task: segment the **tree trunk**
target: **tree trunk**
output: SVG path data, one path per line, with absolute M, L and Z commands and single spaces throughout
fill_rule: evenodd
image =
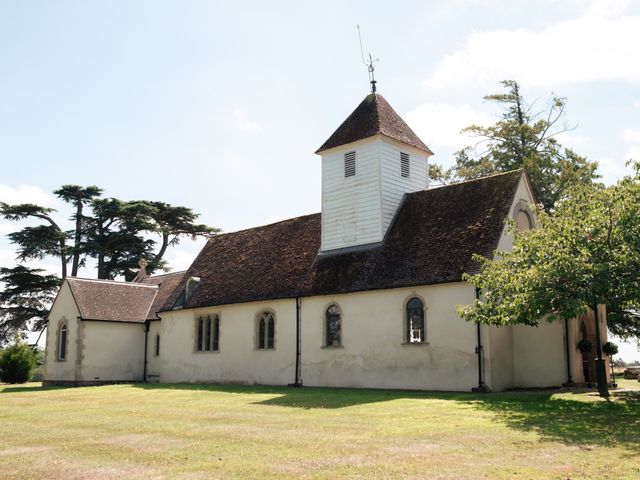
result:
M 71 275 L 75 277 L 78 273 L 80 252 L 79 251 L 80 246 L 81 238 L 82 216 L 83 206 L 82 200 L 78 197 L 76 207 L 76 222 L 75 229 L 74 250 L 73 255 L 72 270 Z

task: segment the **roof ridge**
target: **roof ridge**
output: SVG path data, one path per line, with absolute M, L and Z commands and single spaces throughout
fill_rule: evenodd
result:
M 485 176 L 472 179 L 462 180 L 461 181 L 439 186 L 435 187 L 431 187 L 426 190 L 430 190 L 441 189 L 458 185 L 487 180 L 495 177 L 512 174 L 519 172 L 523 173 L 525 168 L 518 168 L 520 169 L 515 169 L 504 172 L 500 172 Z
M 127 286 L 138 286 L 148 288 L 156 288 L 157 290 L 157 285 L 148 285 L 140 283 L 102 279 L 93 279 L 78 277 L 74 277 L 68 276 L 70 277 L 65 277 L 66 280 L 71 281 L 77 281 L 94 283 L 107 284 L 111 284 Z
M 216 237 L 233 234 L 244 232 L 261 228 L 271 227 L 272 226 L 283 223 L 302 219 L 308 217 L 316 216 L 321 214 L 321 212 L 314 212 L 316 213 L 307 214 L 289 218 L 280 220 L 267 224 L 259 225 L 252 227 L 245 228 L 238 230 L 227 232 L 222 233 L 211 236 L 212 239 Z
M 168 272 L 161 274 L 155 275 L 151 275 L 145 278 L 146 279 L 151 279 L 165 276 L 174 275 L 182 273 L 182 274 L 186 273 L 187 269 L 173 272 Z

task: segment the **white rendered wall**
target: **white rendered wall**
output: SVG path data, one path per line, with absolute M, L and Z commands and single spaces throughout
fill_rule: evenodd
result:
M 372 137 L 328 150 L 322 153 L 322 222 L 321 247 L 323 251 L 381 242 L 392 219 L 402 199 L 403 194 L 425 189 L 427 185 L 427 155 L 422 151 L 380 135 Z M 344 175 L 344 154 L 352 151 L 356 152 L 356 175 L 348 177 Z M 400 174 L 400 152 L 408 153 L 410 157 L 410 178 L 403 178 Z
M 136 323 L 92 321 L 82 321 L 84 328 L 82 368 L 82 381 L 143 381 L 144 352 L 144 324 Z
M 149 331 L 147 337 L 147 381 L 153 383 L 160 381 L 160 376 L 161 366 L 160 359 L 163 352 L 164 343 L 164 339 L 161 333 L 161 321 L 153 321 L 149 323 Z M 156 337 L 159 333 L 160 337 L 160 355 L 155 355 Z
M 477 358 L 474 352 L 476 344 L 475 325 L 464 321 L 455 313 L 455 304 L 467 304 L 473 299 L 474 289 L 463 282 L 449 284 L 364 292 L 341 295 L 304 298 L 302 302 L 302 380 L 305 385 L 312 386 L 386 388 L 468 391 L 477 384 Z M 416 295 L 423 299 L 426 307 L 426 344 L 404 344 L 404 302 Z M 342 311 L 342 348 L 323 347 L 324 311 L 332 303 L 337 303 Z
M 49 314 L 46 337 L 45 356 L 45 371 L 44 380 L 49 381 L 75 381 L 80 373 L 80 366 L 78 361 L 79 339 L 78 331 L 80 323 L 78 319 L 79 313 L 69 286 L 67 282 L 63 283 Z M 58 360 L 58 337 L 59 327 L 62 322 L 66 323 L 68 330 L 66 360 Z
M 205 382 L 284 385 L 294 382 L 295 374 L 296 311 L 295 299 L 265 302 L 255 302 L 217 307 L 174 311 L 161 313 L 160 332 L 161 336 L 160 377 L 161 382 Z M 196 320 L 199 315 L 220 314 L 220 335 L 218 352 L 196 352 Z M 275 313 L 275 348 L 271 350 L 260 350 L 256 348 L 256 315 L 268 309 Z

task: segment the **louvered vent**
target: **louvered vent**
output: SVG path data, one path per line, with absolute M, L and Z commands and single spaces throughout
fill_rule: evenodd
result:
M 344 157 L 345 167 L 345 177 L 355 176 L 356 172 L 355 157 L 356 153 L 357 152 L 354 151 L 345 153 Z
M 401 176 L 403 177 L 407 177 L 407 179 L 410 175 L 410 159 L 409 154 L 405 153 L 400 153 L 400 158 Z

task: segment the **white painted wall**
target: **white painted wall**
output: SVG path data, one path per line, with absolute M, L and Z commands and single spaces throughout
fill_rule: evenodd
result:
M 423 190 L 427 187 L 427 156 L 424 152 L 381 135 L 377 135 L 372 137 L 328 150 L 322 153 L 322 222 L 321 249 L 324 251 L 379 242 L 383 240 L 386 231 L 405 193 Z M 344 177 L 344 154 L 352 151 L 356 151 L 356 175 L 349 177 Z M 400 172 L 400 151 L 410 154 L 410 178 L 402 178 Z
M 45 350 L 45 380 L 75 381 L 79 375 L 78 352 L 79 348 L 79 322 L 78 318 L 79 313 L 69 286 L 67 282 L 63 282 L 62 286 L 49 314 Z M 57 347 L 59 327 L 62 322 L 66 322 L 68 330 L 67 355 L 64 361 L 58 360 L 57 355 L 58 351 Z
M 404 194 L 424 190 L 428 187 L 428 154 L 386 137 L 381 137 L 380 148 L 382 201 L 382 235 L 384 236 L 393 219 L 402 200 Z M 401 152 L 409 154 L 410 162 L 410 172 L 409 177 L 401 177 L 400 156 Z
M 164 312 L 160 324 L 162 342 L 160 360 L 161 369 L 159 378 L 163 382 L 207 382 L 284 385 L 294 382 L 295 368 L 296 310 L 294 300 L 277 300 L 268 302 L 255 302 L 218 307 Z M 220 314 L 220 352 L 196 352 L 196 319 L 201 315 Z M 268 308 L 275 313 L 275 350 L 257 350 L 256 345 L 256 315 Z
M 161 369 L 161 356 L 163 352 L 164 343 L 164 339 L 161 333 L 161 321 L 153 321 L 149 323 L 149 330 L 147 338 L 147 378 L 148 382 L 155 383 L 159 382 Z M 156 335 L 160 335 L 160 355 L 155 355 Z
M 89 321 L 81 321 L 84 325 L 83 354 L 80 381 L 143 381 L 144 352 L 144 324 L 136 323 Z
M 536 387 L 559 386 L 566 382 L 566 362 L 564 350 L 564 335 L 562 322 L 557 321 L 550 323 L 543 320 L 538 327 L 531 327 L 523 325 L 512 326 L 513 334 L 514 386 L 523 388 Z
M 468 391 L 477 384 L 477 370 L 475 325 L 465 322 L 455 313 L 455 305 L 468 303 L 473 299 L 474 289 L 465 283 L 448 284 L 363 292 L 341 295 L 304 298 L 302 304 L 302 376 L 304 385 L 315 386 L 388 388 Z M 413 295 L 421 296 L 426 306 L 426 344 L 404 344 L 404 304 Z M 342 321 L 343 348 L 323 348 L 323 333 L 324 311 L 333 302 L 337 303 L 343 312 Z

